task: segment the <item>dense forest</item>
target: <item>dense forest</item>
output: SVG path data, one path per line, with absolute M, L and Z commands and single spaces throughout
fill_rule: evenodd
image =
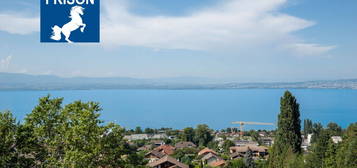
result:
M 310 120 L 304 120 L 304 128 L 301 127 L 300 108 L 296 99 L 288 90 L 280 100 L 281 106 L 277 124 L 277 130 L 269 131 L 274 137 L 274 145 L 269 148 L 269 157 L 264 159 L 252 159 L 252 153 L 248 151 L 242 159 L 230 159 L 227 155 L 229 147 L 235 145 L 229 140 L 225 140 L 221 149 L 214 140 L 214 131 L 206 125 L 199 125 L 195 128 L 188 127 L 181 130 L 176 130 L 167 128 L 159 129 L 146 128 L 142 131 L 140 127 L 130 130 L 126 130 L 115 123 L 106 123 L 100 119 L 101 108 L 99 103 L 77 101 L 63 106 L 63 98 L 54 98 L 47 96 L 39 99 L 38 105 L 21 122 L 15 119 L 10 111 L 0 112 L 0 167 L 8 168 L 39 167 L 57 167 L 86 168 L 90 167 L 99 168 L 138 168 L 147 166 L 147 161 L 143 152 L 138 152 L 138 148 L 145 145 L 146 141 L 138 141 L 130 142 L 123 136 L 132 134 L 146 133 L 151 134 L 159 132 L 164 132 L 175 139 L 165 139 L 165 144 L 174 144 L 180 141 L 190 141 L 197 145 L 199 149 L 181 149 L 174 152 L 171 156 L 192 167 L 209 167 L 197 161 L 195 154 L 201 149 L 207 147 L 219 151 L 219 155 L 227 162 L 224 167 L 235 168 L 304 168 L 356 168 L 357 162 L 357 123 L 352 124 L 345 130 L 333 122 L 324 127 L 319 123 L 314 123 Z M 312 134 L 311 145 L 306 152 L 301 148 L 302 142 L 302 135 Z M 342 136 L 342 142 L 335 143 L 331 140 L 331 136 Z M 255 130 L 244 133 L 254 138 L 257 134 Z M 227 129 L 218 132 L 233 132 L 238 130 Z

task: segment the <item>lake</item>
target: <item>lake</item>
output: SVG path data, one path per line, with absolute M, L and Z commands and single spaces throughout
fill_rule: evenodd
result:
M 182 128 L 199 124 L 207 124 L 212 128 L 218 129 L 235 126 L 230 122 L 237 121 L 276 122 L 279 111 L 280 97 L 284 94 L 285 89 L 237 89 L 233 90 L 84 90 L 52 91 L 0 91 L 0 110 L 11 110 L 18 119 L 22 120 L 33 108 L 37 104 L 38 98 L 50 94 L 55 97 L 64 97 L 64 103 L 66 104 L 75 100 L 90 101 L 100 102 L 103 109 L 101 117 L 104 121 L 112 121 L 117 123 L 126 128 L 134 128 L 135 126 L 159 128 L 163 127 Z M 325 125 L 329 122 L 333 121 L 344 127 L 353 122 L 357 122 L 357 90 L 319 89 L 292 89 L 291 91 L 296 97 L 300 105 L 301 115 L 301 119 L 309 118 L 314 121 L 323 123 Z M 246 126 L 246 129 L 274 129 L 274 126 Z

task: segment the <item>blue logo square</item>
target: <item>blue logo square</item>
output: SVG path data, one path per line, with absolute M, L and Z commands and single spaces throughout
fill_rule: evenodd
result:
M 84 42 L 100 42 L 100 0 L 41 0 L 41 42 L 67 42 L 71 43 Z

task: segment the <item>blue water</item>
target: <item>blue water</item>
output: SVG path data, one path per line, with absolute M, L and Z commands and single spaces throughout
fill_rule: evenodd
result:
M 127 128 L 132 128 L 136 126 L 157 128 L 164 127 L 182 128 L 203 123 L 207 124 L 212 128 L 219 129 L 233 126 L 230 122 L 238 121 L 276 122 L 279 111 L 279 101 L 285 90 L 281 89 L 239 89 L 235 90 L 103 90 L 59 91 L 0 91 L 0 110 L 11 110 L 18 119 L 22 120 L 33 108 L 37 104 L 38 98 L 50 94 L 55 97 L 65 97 L 65 104 L 76 100 L 100 102 L 103 109 L 101 118 L 105 121 L 113 121 Z M 348 126 L 351 122 L 357 122 L 357 90 L 295 89 L 297 90 L 291 90 L 296 97 L 301 106 L 301 119 L 308 118 L 326 125 L 327 123 L 332 121 L 337 123 L 344 127 Z M 247 126 L 247 129 L 273 129 L 273 126 Z

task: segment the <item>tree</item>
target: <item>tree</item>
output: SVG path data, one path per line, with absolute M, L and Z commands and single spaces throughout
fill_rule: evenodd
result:
M 184 141 L 187 141 L 194 142 L 195 134 L 195 130 L 191 127 L 186 127 L 188 128 L 184 128 L 183 131 L 180 136 L 182 137 L 180 138 Z
M 357 123 L 352 123 L 347 129 L 344 136 L 343 135 L 343 140 L 339 146 L 337 152 L 337 158 L 336 156 L 337 166 L 339 168 L 354 168 L 357 164 Z
M 36 150 L 31 153 L 35 158 L 36 162 L 41 164 L 46 167 L 58 167 L 59 161 L 63 154 L 63 144 L 61 139 L 62 135 L 60 130 L 60 126 L 64 120 L 61 115 L 62 105 L 63 98 L 57 98 L 51 99 L 49 95 L 39 99 L 39 104 L 35 107 L 31 113 L 26 116 L 25 120 L 24 127 L 27 131 L 31 132 L 31 137 L 33 138 L 32 145 L 37 146 Z
M 19 126 L 16 135 L 16 144 L 18 155 L 25 158 L 18 159 L 19 167 L 112 167 L 141 167 L 145 164 L 143 156 L 136 154 L 136 149 L 123 139 L 125 130 L 118 125 L 111 123 L 107 125 L 103 124 L 103 121 L 99 119 L 101 109 L 98 103 L 92 102 L 86 102 L 76 101 L 62 108 L 62 98 L 51 98 L 48 96 L 40 99 L 39 103 L 32 112 L 25 119 L 25 123 Z M 33 165 L 34 162 L 38 165 Z
M 283 168 L 286 161 L 286 157 L 288 152 L 292 152 L 294 154 L 299 154 L 301 151 L 301 144 L 302 140 L 301 137 L 300 114 L 299 105 L 295 97 L 287 90 L 281 100 L 280 114 L 278 116 L 278 126 L 276 134 L 275 142 L 269 159 L 269 167 L 274 168 Z
M 326 151 L 325 152 L 325 156 L 323 162 L 323 167 L 326 168 L 335 168 L 337 167 L 336 160 L 337 148 L 337 144 L 333 144 L 335 143 L 331 140 L 333 139 L 329 139 Z
M 245 164 L 243 160 L 244 159 L 236 159 L 229 161 L 226 167 L 229 168 L 246 168 Z
M 327 129 L 330 135 L 333 136 L 341 136 L 342 134 L 342 128 L 337 124 L 333 122 L 332 122 L 327 125 Z
M 325 157 L 327 152 L 328 146 L 330 140 L 330 136 L 326 130 L 322 130 L 318 138 L 314 144 L 312 145 L 312 149 L 311 153 L 307 156 L 306 163 L 307 164 L 306 167 L 313 168 L 322 168 L 323 166 Z
M 145 128 L 144 132 L 147 134 L 154 134 L 155 132 L 155 130 L 150 128 Z
M 313 132 L 313 122 L 309 119 L 305 119 L 304 122 L 304 131 L 303 131 L 305 136 L 309 135 L 307 134 L 312 134 Z
M 210 129 L 209 128 L 207 125 L 203 124 L 204 125 L 198 125 L 196 129 L 195 130 L 194 142 L 200 146 L 207 146 L 207 144 L 213 140 L 213 136 L 211 134 L 212 130 Z
M 323 127 L 321 123 L 314 123 L 313 126 L 313 134 L 311 138 L 311 143 L 315 143 L 319 138 L 322 131 L 323 131 Z
M 141 128 L 142 127 L 137 126 L 135 129 L 135 134 L 142 134 L 143 132 Z
M 246 167 L 247 168 L 255 168 L 256 166 L 254 161 L 253 156 L 252 150 L 248 147 L 248 151 L 246 153 L 244 157 L 244 163 Z
M 16 160 L 15 139 L 16 132 L 17 126 L 15 118 L 13 117 L 11 112 L 7 111 L 5 112 L 0 112 L 0 165 L 2 165 L 2 167 L 15 167 L 14 163 Z
M 229 148 L 236 145 L 235 144 L 235 143 L 230 140 L 225 140 L 222 147 L 225 152 L 227 153 L 231 152 L 229 151 L 230 149 Z

